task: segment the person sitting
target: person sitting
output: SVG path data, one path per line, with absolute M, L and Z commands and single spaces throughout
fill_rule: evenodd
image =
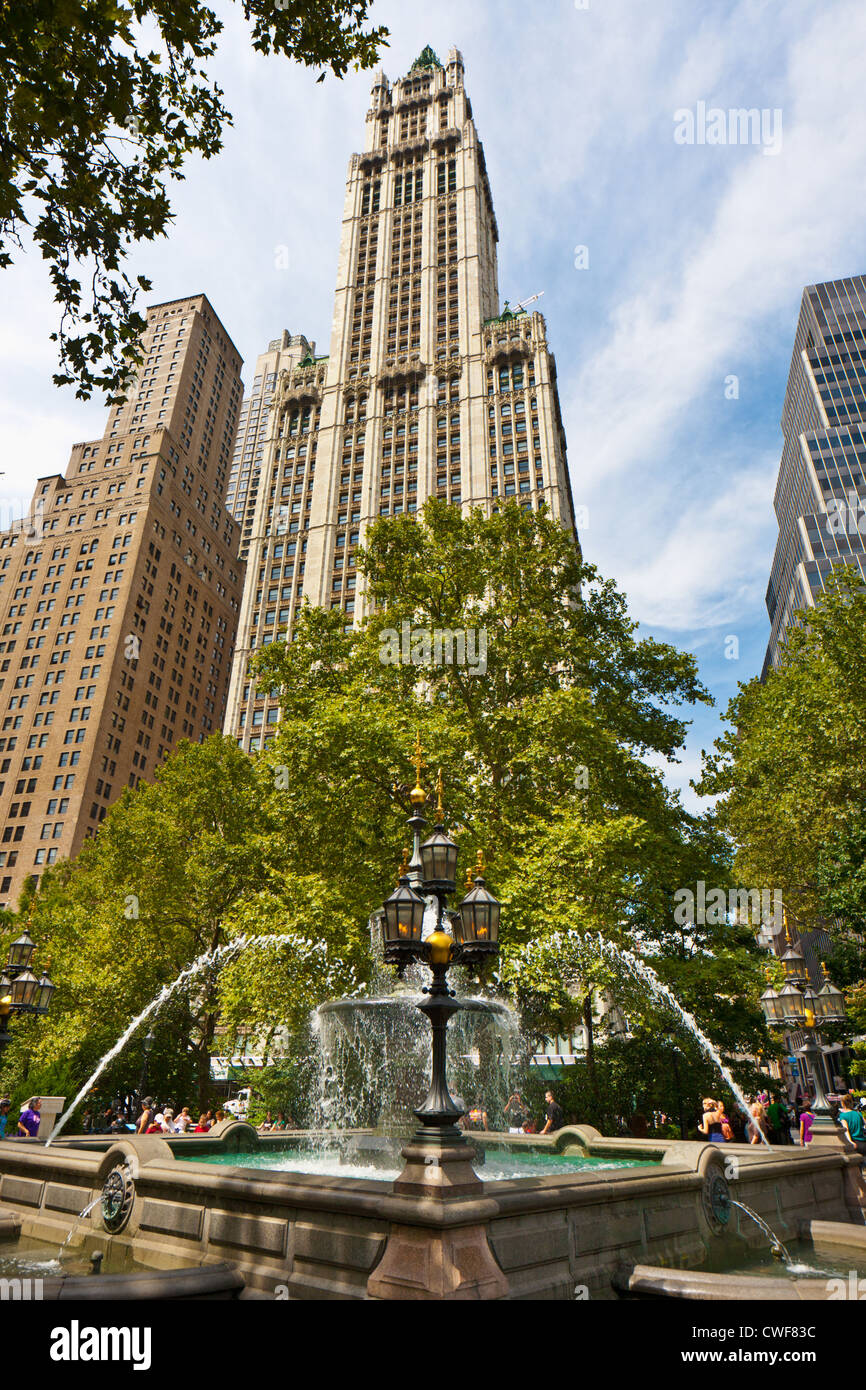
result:
M 209 1131 L 210 1127 L 206 1113 L 201 1113 L 197 1124 L 194 1131 L 196 1133 L 206 1133 Z
M 467 1128 L 472 1129 L 485 1131 L 489 1130 L 488 1116 L 486 1111 L 480 1098 L 477 1098 L 474 1106 L 470 1110 L 467 1119 Z
M 188 1107 L 183 1107 L 176 1121 L 176 1132 L 180 1134 L 185 1134 L 191 1127 L 193 1122 Z
M 273 1129 L 275 1131 L 283 1131 L 287 1128 L 285 1119 L 284 1112 L 280 1111 L 277 1115 L 276 1121 L 274 1122 Z
M 159 1135 L 164 1134 L 165 1117 L 163 1112 L 159 1112 L 154 1117 L 153 1121 L 144 1132 L 148 1135 L 154 1134 Z
M 267 1111 L 264 1119 L 257 1128 L 262 1133 L 271 1131 L 273 1128 L 273 1122 L 271 1112 Z

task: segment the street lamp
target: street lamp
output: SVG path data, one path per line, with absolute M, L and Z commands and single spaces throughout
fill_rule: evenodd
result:
M 805 1031 L 806 1040 L 798 1050 L 806 1062 L 808 1073 L 815 1093 L 814 1108 L 816 1130 L 836 1132 L 827 1098 L 822 1077 L 822 1052 L 818 1039 L 818 1025 L 823 1022 L 842 1022 L 845 1018 L 844 997 L 831 981 L 826 963 L 822 965 L 825 983 L 817 994 L 812 990 L 805 974 L 803 957 L 794 948 L 788 935 L 789 947 L 781 959 L 788 981 L 778 993 L 770 984 L 759 1000 L 769 1026 Z
M 154 1034 L 149 1030 L 143 1041 L 143 1056 L 142 1067 L 139 1090 L 140 1096 L 143 1099 L 147 1083 L 147 1077 L 149 1056 L 152 1050 L 155 1040 Z
M 408 822 L 413 833 L 414 851 L 410 864 L 405 850 L 397 887 L 385 903 L 382 925 L 385 962 L 403 967 L 412 960 L 422 960 L 431 968 L 433 979 L 418 1007 L 430 1021 L 432 1032 L 432 1072 L 430 1088 L 423 1105 L 414 1112 L 421 1124 L 415 1139 L 424 1145 L 466 1145 L 466 1140 L 456 1124 L 464 1113 L 449 1095 L 446 1076 L 446 1040 L 448 1020 L 463 1007 L 447 984 L 449 966 L 458 962 L 474 967 L 498 951 L 500 905 L 487 890 L 483 876 L 483 858 L 479 852 L 474 875 L 468 870 L 465 895 L 456 914 L 447 910 L 447 900 L 456 888 L 457 847 L 444 828 L 443 786 L 441 769 L 437 779 L 438 802 L 433 833 L 423 843 L 421 837 L 428 824 L 420 812 L 427 796 L 419 781 L 423 763 L 419 737 L 415 746 L 416 784 L 410 795 L 414 813 Z
M 29 933 L 30 920 L 25 930 L 10 946 L 6 964 L 0 979 L 0 1054 L 10 1041 L 12 1036 L 8 1025 L 13 1014 L 32 1013 L 40 1016 L 47 1013 L 55 988 L 45 968 L 40 979 L 31 971 L 30 965 L 36 947 Z

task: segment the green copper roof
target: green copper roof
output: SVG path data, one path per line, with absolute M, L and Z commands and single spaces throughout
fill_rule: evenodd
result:
M 433 49 L 428 44 L 412 65 L 409 71 L 414 71 L 420 69 L 425 69 L 442 68 L 442 64 Z

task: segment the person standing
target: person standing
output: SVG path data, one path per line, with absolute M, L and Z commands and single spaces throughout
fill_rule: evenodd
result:
M 10 1104 L 10 1099 L 4 1098 L 0 1100 L 0 1139 L 5 1139 L 7 1135 L 7 1128 L 9 1116 Z
M 21 1112 L 18 1123 L 18 1136 L 35 1138 L 38 1134 L 41 1118 L 40 1114 L 41 1102 L 40 1098 L 32 1097 L 29 1101 L 27 1107 Z
M 136 1134 L 142 1134 L 146 1133 L 153 1119 L 153 1101 L 151 1097 L 147 1095 L 142 1102 L 142 1108 L 136 1124 Z
M 515 1090 L 508 1100 L 504 1109 L 505 1118 L 509 1126 L 509 1132 L 520 1132 L 529 1114 L 528 1108 L 519 1090 Z
M 547 1103 L 546 1118 L 546 1123 L 540 1132 L 542 1135 L 554 1132 L 562 1128 L 564 1120 L 564 1113 L 562 1108 L 556 1101 L 552 1091 L 548 1089 L 545 1093 L 545 1099 Z
M 805 1149 L 812 1141 L 812 1129 L 814 1122 L 814 1115 L 809 1105 L 805 1104 L 800 1114 L 799 1121 L 799 1127 L 800 1143 Z
M 853 1097 L 849 1093 L 843 1097 L 839 1112 L 838 1119 L 845 1128 L 850 1139 L 854 1146 L 861 1155 L 866 1155 L 866 1125 L 862 1111 L 855 1107 Z
M 769 1133 L 769 1127 L 766 1117 L 764 1105 L 758 1100 L 751 1107 L 752 1120 L 749 1126 L 751 1145 L 758 1145 L 765 1141 L 770 1142 Z
M 766 1108 L 766 1117 L 768 1129 L 768 1137 L 771 1144 L 778 1145 L 783 1142 L 782 1128 L 783 1120 L 783 1110 L 778 1095 L 774 1094 L 772 1101 Z
M 723 1130 L 724 1108 L 713 1098 L 708 1097 L 703 1099 L 703 1116 L 698 1125 L 699 1132 L 704 1135 L 710 1143 L 727 1143 Z

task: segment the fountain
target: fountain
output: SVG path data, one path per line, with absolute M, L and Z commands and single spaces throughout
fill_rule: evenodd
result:
M 372 990 L 324 1003 L 315 1012 L 321 1075 L 317 1133 L 263 1134 L 235 1118 L 202 1135 L 67 1138 L 55 1143 L 74 1108 L 141 1025 L 179 989 L 242 951 L 283 947 L 324 954 L 324 945 L 290 936 L 240 937 L 198 958 L 140 1012 L 75 1097 L 46 1145 L 0 1145 L 0 1234 L 14 1227 L 30 1240 L 60 1240 L 88 1220 L 85 1243 L 159 1269 L 175 1264 L 164 1285 L 133 1296 L 236 1296 L 241 1281 L 269 1296 L 282 1288 L 290 1298 L 389 1299 L 573 1298 L 576 1285 L 595 1299 L 642 1292 L 725 1297 L 734 1280 L 706 1272 L 712 1257 L 729 1258 L 724 1238 L 732 1206 L 741 1209 L 783 1255 L 808 1218 L 824 1239 L 844 1248 L 866 1245 L 861 1157 L 827 1144 L 788 1153 L 765 1146 L 718 1146 L 660 1139 L 606 1138 L 586 1125 L 571 1125 L 547 1136 L 480 1133 L 469 1138 L 457 1127 L 465 1106 L 449 1094 L 448 1079 L 472 1104 L 479 1095 L 495 1123 L 521 1060 L 519 1030 L 513 1010 L 463 979 L 460 1003 L 448 980 L 448 969 L 476 971 L 498 949 L 499 905 L 485 887 L 481 856 L 457 912 L 446 907 L 455 886 L 456 846 L 444 830 L 440 778 L 436 826 L 421 844 L 423 788 L 412 790 L 414 859 L 401 865 L 398 886 L 371 922 L 375 965 Z M 672 1009 L 717 1068 L 744 1110 L 745 1098 L 710 1040 L 649 965 L 601 937 L 561 933 L 530 949 L 553 951 L 560 967 L 586 977 L 590 956 L 617 963 Z M 88 1286 L 112 1298 L 109 1273 Z M 412 1109 L 420 1125 L 403 1146 Z M 383 966 L 398 966 L 396 987 Z
M 46 1148 L 57 1138 L 71 1116 L 110 1063 L 119 1055 L 140 1027 L 149 1019 L 181 988 L 195 979 L 209 966 L 225 963 L 247 949 L 272 949 L 284 945 L 290 945 L 297 951 L 306 951 L 327 956 L 327 949 L 324 943 L 311 941 L 289 933 L 254 937 L 241 935 L 210 951 L 203 953 L 188 967 L 179 973 L 175 980 L 163 987 L 155 997 L 131 1022 L 117 1041 L 104 1055 L 56 1124 L 46 1142 Z

